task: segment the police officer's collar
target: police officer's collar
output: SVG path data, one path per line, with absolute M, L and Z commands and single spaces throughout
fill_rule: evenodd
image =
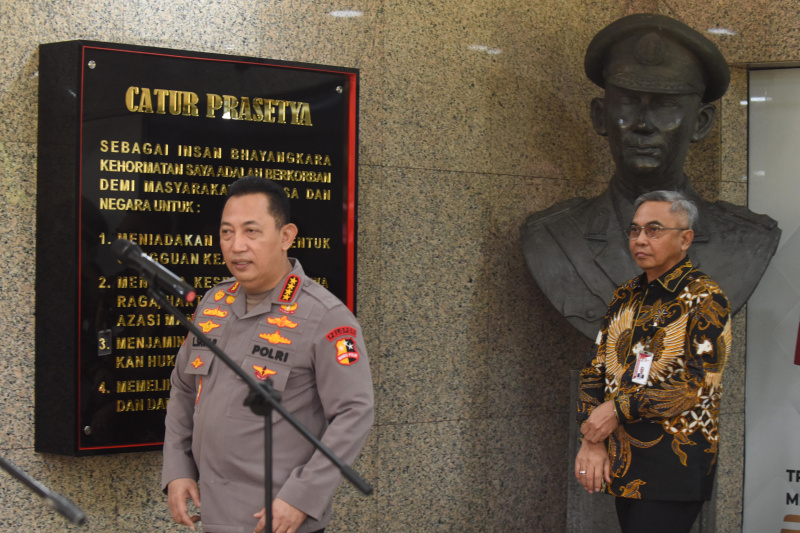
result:
M 281 306 L 288 310 L 296 305 L 297 298 L 303 286 L 308 278 L 299 262 L 293 258 L 288 258 L 293 268 L 273 289 L 270 289 L 259 303 L 248 310 L 246 304 L 246 295 L 242 294 L 241 302 L 237 301 L 234 310 L 237 311 L 237 315 L 241 317 L 255 313 L 262 313 L 271 309 L 272 305 L 276 304 Z

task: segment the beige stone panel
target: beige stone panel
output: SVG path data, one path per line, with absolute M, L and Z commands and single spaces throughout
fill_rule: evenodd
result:
M 305 2 L 294 0 L 281 0 L 273 2 L 263 9 L 265 32 L 260 38 L 262 56 L 277 59 L 359 69 L 359 161 L 363 164 L 381 164 L 384 138 L 384 115 L 381 103 L 385 97 L 384 86 L 384 1 L 368 0 L 352 5 L 329 1 L 315 2 Z M 352 16 L 342 16 L 344 11 L 349 11 Z
M 720 427 L 721 440 L 716 485 L 717 494 L 716 505 L 716 531 L 734 532 L 742 530 L 742 522 L 743 491 L 744 483 L 743 477 L 744 467 L 744 437 L 745 415 L 741 413 L 724 416 Z
M 3 333 L 3 355 L 0 359 L 0 374 L 3 378 L 3 385 L 0 389 L 0 411 L 3 421 L 3 430 L 0 434 L 0 448 L 33 446 L 34 374 L 34 313 L 33 302 L 35 281 L 36 183 L 35 146 L 29 144 L 6 142 L 0 144 L 0 216 L 3 222 L 0 226 L 0 263 L 3 267 L 3 273 L 0 277 L 0 291 L 4 296 L 4 312 L 0 314 L 0 329 Z
M 659 0 L 658 5 L 658 12 L 676 19 L 684 23 L 703 34 L 716 44 L 729 63 L 737 63 L 757 60 L 757 56 L 762 53 L 769 29 L 766 6 L 772 1 L 761 0 L 744 2 L 732 2 L 725 0 Z
M 115 526 L 114 532 L 135 533 L 144 531 L 158 533 L 189 531 L 186 527 L 175 524 L 171 517 L 167 503 L 167 496 L 160 490 L 162 455 L 160 451 L 112 455 L 88 459 L 100 464 L 100 471 L 110 484 L 115 507 L 113 515 L 109 519 Z M 199 514 L 198 509 L 190 501 L 189 506 L 190 515 Z M 83 484 L 88 482 L 87 476 L 82 476 L 76 483 Z
M 543 297 L 528 272 L 521 254 L 519 228 L 530 210 L 545 208 L 554 198 L 569 197 L 569 182 L 490 175 L 385 169 L 382 189 L 385 195 L 380 204 L 386 206 L 382 232 L 383 285 L 381 293 L 382 315 L 378 413 L 380 423 L 398 423 L 416 420 L 439 420 L 462 416 L 505 416 L 525 414 L 546 404 L 567 407 L 568 369 L 580 367 L 587 347 L 573 336 L 562 334 L 567 323 Z
M 386 163 L 395 166 L 552 177 L 566 179 L 582 179 L 603 163 L 595 157 L 602 142 L 592 130 L 588 115 L 588 102 L 597 92 L 583 74 L 583 55 L 593 31 L 587 29 L 600 22 L 614 20 L 621 9 L 584 3 L 544 2 L 521 3 L 508 0 L 491 3 L 449 1 L 433 3 L 418 1 L 394 3 L 386 6 L 386 139 Z
M 260 38 L 264 32 L 264 24 L 259 4 L 240 0 L 227 0 L 223 2 L 212 0 L 173 0 L 169 2 L 147 0 L 125 4 L 122 8 L 124 15 L 123 35 L 125 43 L 224 54 L 255 56 L 260 52 Z
M 120 10 L 111 8 L 116 2 L 103 0 L 97 2 L 49 1 L 38 0 L 29 2 L 1 2 L 0 8 L 0 139 L 13 141 L 35 142 L 37 126 L 38 64 L 38 44 L 78 39 L 107 40 L 118 39 L 122 16 Z
M 403 169 L 383 169 L 381 204 L 384 209 L 381 236 L 383 282 L 381 286 L 381 351 L 378 368 L 380 380 L 376 388 L 379 397 L 378 420 L 381 424 L 446 419 L 458 416 L 484 397 L 479 384 L 465 380 L 472 359 L 489 353 L 481 337 L 475 333 L 482 319 L 477 304 L 478 289 L 476 282 L 483 264 L 481 243 L 487 227 L 487 211 L 479 196 L 478 175 Z
M 335 493 L 333 505 L 332 520 L 326 531 L 333 533 L 360 533 L 372 531 L 381 531 L 383 520 L 378 514 L 378 502 L 380 487 L 380 474 L 377 468 L 379 457 L 379 428 L 374 427 L 360 455 L 353 465 L 353 469 L 373 488 L 373 492 L 370 496 L 363 493 L 348 481 L 344 480 Z
M 749 61 L 795 62 L 800 61 L 800 16 L 797 3 L 793 0 L 762 0 L 760 13 L 756 17 L 756 21 L 764 26 L 764 40 L 754 48 L 752 57 Z
M 362 165 L 359 169 L 358 183 L 357 244 L 357 256 L 356 313 L 368 351 L 373 382 L 375 386 L 380 380 L 381 326 L 382 307 L 380 286 L 385 282 L 381 257 L 381 231 L 385 207 L 380 204 L 382 192 L 382 168 Z
M 73 525 L 49 507 L 25 486 L 3 472 L 0 476 L 0 500 L 3 504 L 3 511 L 0 515 L 0 526 L 5 531 L 33 533 L 49 531 L 86 532 L 117 531 L 115 491 L 126 487 L 113 486 L 113 478 L 107 470 L 108 458 L 71 458 L 31 453 L 31 449 L 2 449 L 0 453 L 26 474 L 48 489 L 57 493 L 71 501 L 87 515 L 86 526 Z M 131 476 L 126 483 L 133 484 L 139 481 Z
M 536 416 L 489 419 L 463 419 L 381 426 L 379 438 L 381 448 L 379 507 L 382 533 L 477 531 L 510 531 L 555 532 L 564 531 L 563 503 L 566 497 L 565 471 L 567 462 L 566 439 L 566 416 L 550 412 Z
M 275 0 L 262 7 L 261 15 L 264 21 L 266 31 L 259 39 L 262 55 L 276 59 L 334 65 L 362 69 L 375 69 L 382 61 L 380 55 L 382 51 L 384 21 L 383 16 L 383 2 L 378 0 L 367 0 L 351 6 L 332 1 L 308 2 L 293 0 Z
M 721 143 L 720 147 L 721 155 L 721 183 L 733 185 L 746 185 L 747 181 L 748 163 L 748 75 L 746 70 L 742 68 L 733 68 L 730 88 L 721 101 L 717 105 L 720 110 L 721 136 Z M 725 197 L 721 188 L 720 193 L 720 199 L 745 205 L 746 199 L 731 197 Z

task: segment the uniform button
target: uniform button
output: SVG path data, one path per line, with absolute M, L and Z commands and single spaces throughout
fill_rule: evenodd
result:
M 588 310 L 586 314 L 587 318 L 594 318 L 595 316 L 595 312 L 591 310 Z

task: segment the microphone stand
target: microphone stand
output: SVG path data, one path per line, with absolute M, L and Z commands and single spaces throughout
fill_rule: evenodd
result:
M 1 456 L 0 457 L 0 468 L 6 471 L 13 477 L 24 484 L 34 493 L 45 499 L 45 502 L 55 509 L 59 513 L 71 522 L 77 525 L 83 525 L 87 519 L 85 513 L 74 504 L 63 496 L 56 492 L 50 490 L 21 470 L 15 465 Z
M 271 417 L 274 409 L 285 419 L 307 440 L 320 451 L 341 471 L 342 475 L 365 495 L 371 495 L 373 488 L 312 433 L 289 413 L 285 409 L 280 402 L 280 394 L 273 390 L 270 380 L 261 383 L 233 362 L 229 356 L 213 342 L 191 321 L 171 304 L 162 290 L 153 279 L 146 279 L 151 276 L 144 276 L 148 283 L 148 294 L 172 314 L 198 338 L 236 374 L 248 384 L 251 390 L 245 404 L 250 406 L 252 412 L 265 416 L 265 512 L 266 524 L 264 532 L 271 533 L 272 529 L 272 430 Z

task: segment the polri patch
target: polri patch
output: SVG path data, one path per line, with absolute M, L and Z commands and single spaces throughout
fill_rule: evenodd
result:
M 354 337 L 358 334 L 355 328 L 347 326 L 342 326 L 344 327 L 339 327 L 332 330 L 327 334 L 326 333 L 326 338 L 329 342 L 333 342 L 335 338 L 344 335 L 349 335 Z
M 337 352 L 336 356 L 338 364 L 349 366 L 358 361 L 359 355 L 355 348 L 355 340 L 349 337 L 345 337 L 336 342 L 336 346 Z

